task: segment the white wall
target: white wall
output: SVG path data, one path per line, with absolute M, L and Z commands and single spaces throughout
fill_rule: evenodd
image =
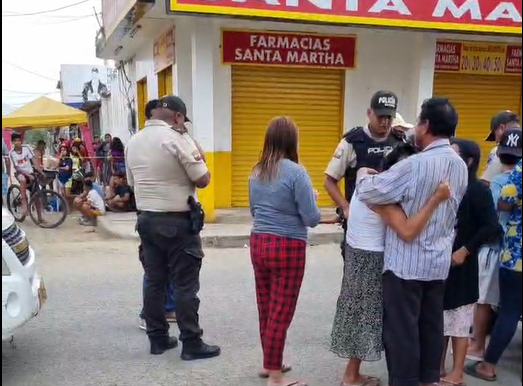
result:
M 102 100 L 100 112 L 100 122 L 102 135 L 108 133 L 115 137 L 120 137 L 125 144 L 131 135 L 129 102 L 136 107 L 136 98 L 135 65 L 132 63 L 125 66 L 127 76 L 131 82 L 130 83 L 126 80 L 122 69 L 118 69 L 117 76 L 112 79 L 111 84 L 111 96 Z
M 135 82 L 140 80 L 146 77 L 147 81 L 148 99 L 153 99 L 158 97 L 158 84 L 156 75 L 154 71 L 153 52 L 153 47 L 154 41 L 156 37 L 152 37 L 149 44 L 143 46 L 136 54 L 134 59 L 136 71 L 136 75 Z M 159 37 L 160 33 L 159 31 L 158 35 Z
M 172 22 L 175 26 L 175 47 L 176 59 L 173 68 L 174 92 L 182 97 L 187 104 L 189 116 L 193 116 L 194 105 L 199 102 L 192 99 L 195 94 L 193 76 L 197 76 L 192 47 L 196 40 L 207 40 L 212 43 L 214 68 L 213 85 L 214 151 L 231 151 L 231 67 L 221 64 L 220 32 L 222 28 L 243 29 L 293 31 L 342 35 L 347 34 L 357 35 L 357 68 L 346 72 L 344 123 L 345 130 L 366 123 L 366 113 L 372 93 L 381 89 L 387 89 L 396 93 L 399 98 L 399 111 L 407 121 L 415 122 L 421 102 L 432 95 L 436 39 L 443 39 L 509 42 L 522 42 L 517 38 L 478 36 L 428 32 L 423 31 L 387 30 L 333 26 L 320 26 L 292 23 L 285 23 L 219 18 L 206 18 L 182 16 L 172 16 Z M 154 72 L 153 57 L 153 41 L 170 26 L 162 23 L 148 44 L 140 49 L 135 55 L 136 71 L 134 82 L 147 76 L 148 98 L 158 98 L 157 78 Z M 207 34 L 195 40 L 194 33 Z M 206 24 L 209 28 L 195 28 L 202 23 Z

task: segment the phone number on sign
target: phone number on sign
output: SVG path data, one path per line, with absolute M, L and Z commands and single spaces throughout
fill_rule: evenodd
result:
M 463 55 L 461 62 L 461 71 L 472 72 L 497 73 L 503 72 L 503 59 L 500 57 L 483 57 L 475 55 Z

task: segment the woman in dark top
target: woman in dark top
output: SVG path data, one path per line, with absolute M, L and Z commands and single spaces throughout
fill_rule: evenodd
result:
M 73 161 L 71 158 L 68 148 L 65 146 L 60 146 L 60 155 L 58 171 L 58 179 L 60 183 L 62 195 L 66 198 L 69 198 L 71 194 L 72 181 L 73 167 Z
M 467 140 L 454 138 L 451 145 L 467 164 L 469 172 L 469 182 L 467 191 L 458 209 L 456 227 L 456 234 L 453 247 L 452 264 L 447 281 L 444 301 L 445 347 L 441 368 L 442 376 L 442 385 L 463 385 L 464 368 L 468 345 L 470 329 L 473 321 L 474 307 L 479 297 L 478 268 L 478 252 L 481 246 L 501 239 L 503 231 L 498 222 L 497 214 L 492 199 L 490 189 L 477 179 L 481 151 L 477 143 Z M 452 338 L 453 356 L 453 370 L 449 373 L 445 374 L 445 359 L 450 337 Z
M 125 161 L 124 152 L 125 148 L 123 143 L 120 138 L 114 136 L 110 149 L 110 155 L 112 163 L 112 174 L 124 173 L 126 172 L 125 165 Z

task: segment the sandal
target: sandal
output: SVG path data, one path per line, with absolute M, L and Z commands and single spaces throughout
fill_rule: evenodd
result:
M 380 378 L 371 376 L 362 375 L 363 379 L 363 383 L 353 384 L 347 384 L 342 382 L 340 386 L 378 386 L 382 383 L 381 382 Z
M 282 365 L 281 372 L 284 374 L 290 372 L 292 369 L 293 368 L 289 365 L 284 365 L 286 364 Z M 265 370 L 263 370 L 258 373 L 259 378 L 265 379 L 269 378 L 269 373 Z M 287 386 L 289 385 L 284 385 Z M 299 386 L 299 384 L 297 385 Z
M 493 382 L 497 381 L 497 377 L 496 375 L 490 376 L 479 372 L 477 368 L 478 368 L 478 365 L 482 362 L 475 362 L 465 367 L 464 372 L 468 375 L 475 378 L 486 381 L 487 382 Z
M 461 382 L 459 383 L 444 379 L 445 378 L 442 378 L 439 385 L 442 386 L 466 386 L 466 384 L 465 382 Z
M 308 386 L 307 384 L 300 381 L 292 381 L 288 383 L 284 383 L 277 386 Z

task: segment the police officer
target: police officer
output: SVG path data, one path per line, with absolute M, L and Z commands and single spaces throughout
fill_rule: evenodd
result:
M 177 346 L 178 341 L 168 334 L 169 327 L 164 312 L 167 285 L 170 280 L 174 288 L 177 320 L 183 345 L 181 356 L 183 360 L 191 360 L 209 358 L 220 355 L 220 347 L 205 344 L 202 339 L 198 313 L 200 302 L 197 295 L 200 287 L 200 271 L 204 255 L 199 232 L 200 228 L 195 222 L 195 214 L 188 203 L 190 197 L 196 198 L 196 188 L 205 188 L 210 182 L 210 175 L 201 152 L 185 128 L 187 110 L 183 101 L 175 96 L 166 96 L 160 100 L 153 119 L 148 120 L 144 128 L 130 139 L 126 151 L 126 164 L 129 183 L 134 189 L 137 207 L 139 211 L 137 227 L 144 253 L 144 265 L 147 281 L 144 298 L 144 315 L 146 322 L 151 354 L 158 355 Z
M 335 151 L 333 156 L 325 172 L 326 176 L 324 186 L 330 197 L 343 212 L 345 220 L 348 216 L 349 203 L 355 189 L 357 171 L 363 167 L 379 169 L 381 165 L 384 154 L 393 148 L 396 143 L 403 140 L 404 135 L 401 130 L 391 130 L 395 118 L 397 113 L 398 99 L 396 95 L 389 91 L 378 91 L 371 98 L 370 107 L 367 111 L 369 123 L 366 127 L 356 127 L 348 131 L 343 137 Z M 344 177 L 345 187 L 345 192 L 341 193 L 338 183 Z M 342 246 L 342 257 L 344 252 L 345 236 L 345 231 Z M 343 228 L 346 232 L 346 221 Z

